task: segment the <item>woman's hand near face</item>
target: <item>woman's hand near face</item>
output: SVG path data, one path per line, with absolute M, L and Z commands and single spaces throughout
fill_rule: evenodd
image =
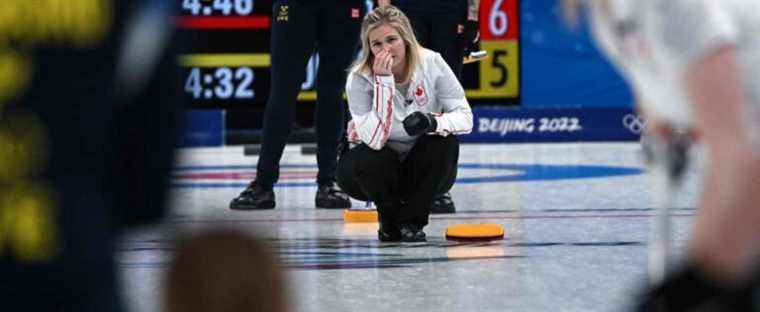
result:
M 382 50 L 375 55 L 373 66 L 373 70 L 374 74 L 383 76 L 388 75 L 392 75 L 391 69 L 393 64 L 393 60 L 391 54 L 386 50 Z

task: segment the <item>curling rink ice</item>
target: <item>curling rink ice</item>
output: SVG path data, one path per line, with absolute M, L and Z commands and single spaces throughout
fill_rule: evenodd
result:
M 228 209 L 229 200 L 238 195 L 255 173 L 256 157 L 243 156 L 243 146 L 181 149 L 172 181 L 170 213 L 162 224 L 128 233 L 116 248 L 126 303 L 131 311 L 162 311 L 164 276 L 175 247 L 173 238 L 180 234 L 213 227 L 231 227 L 254 233 L 268 242 L 277 255 L 288 279 L 287 289 L 293 311 L 621 311 L 631 307 L 633 295 L 646 283 L 648 242 L 652 217 L 658 204 L 654 199 L 652 177 L 647 173 L 639 143 L 513 144 L 462 144 L 457 182 L 451 191 L 458 213 L 433 215 L 426 229 L 428 243 L 380 243 L 377 239 L 377 224 L 344 223 L 341 211 L 314 208 L 316 161 L 315 155 L 302 155 L 299 145 L 288 145 L 282 158 L 280 183 L 275 187 L 277 206 L 275 210 L 233 211 Z M 681 188 L 676 195 L 672 212 L 674 225 L 674 253 L 681 255 L 688 237 L 701 177 L 697 173 L 705 162 L 696 148 Z M 444 229 L 453 223 L 499 223 L 505 227 L 505 239 L 489 242 L 454 242 L 445 240 Z M 354 201 L 354 207 L 364 207 L 364 202 Z

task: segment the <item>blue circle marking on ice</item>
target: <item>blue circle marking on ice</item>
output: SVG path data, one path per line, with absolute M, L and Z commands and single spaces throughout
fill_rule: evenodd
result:
M 557 165 L 535 164 L 496 164 L 474 163 L 459 163 L 458 170 L 488 170 L 488 175 L 469 177 L 461 177 L 456 180 L 457 184 L 491 183 L 525 181 L 545 181 L 610 177 L 642 174 L 643 170 L 639 168 L 611 166 L 581 165 Z M 232 183 L 185 182 L 175 181 L 170 185 L 174 188 L 240 188 L 248 185 L 247 181 L 243 183 Z M 185 166 L 175 167 L 174 172 L 202 171 L 227 170 L 255 170 L 255 166 L 246 165 L 242 166 L 227 165 L 229 166 Z M 278 182 L 275 187 L 314 187 L 316 182 Z M 282 164 L 280 168 L 317 168 L 316 164 Z

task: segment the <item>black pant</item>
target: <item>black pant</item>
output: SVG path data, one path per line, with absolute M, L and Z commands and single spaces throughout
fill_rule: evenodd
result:
M 342 97 L 347 74 L 346 70 L 354 58 L 358 48 L 359 34 L 362 18 L 366 10 L 361 0 L 321 1 L 305 1 L 282 0 L 274 2 L 271 33 L 271 89 L 264 113 L 262 147 L 257 167 L 257 184 L 269 188 L 279 179 L 279 163 L 290 133 L 295 113 L 296 99 L 305 76 L 305 70 L 309 57 L 316 47 L 319 53 L 320 61 L 317 77 L 317 102 L 315 114 L 317 139 L 317 160 L 319 169 L 317 180 L 318 184 L 327 184 L 335 181 L 336 155 L 337 146 L 345 125 L 345 107 Z
M 340 160 L 338 164 L 337 178 L 339 186 L 354 199 L 373 201 L 377 207 L 381 223 L 390 225 L 413 224 L 423 226 L 427 224 L 433 195 L 446 192 L 452 187 L 456 179 L 459 149 L 458 139 L 454 135 L 445 137 L 422 135 L 404 160 L 400 160 L 398 154 L 387 146 L 379 150 L 374 150 L 363 144 L 350 149 Z
M 459 25 L 463 23 L 460 14 L 424 14 L 410 11 L 407 15 L 413 27 L 416 37 L 421 45 L 436 52 L 440 53 L 443 58 L 460 81 L 462 74 L 464 50 L 464 45 L 458 30 Z

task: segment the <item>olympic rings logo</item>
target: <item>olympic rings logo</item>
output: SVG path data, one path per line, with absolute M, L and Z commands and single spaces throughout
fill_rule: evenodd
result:
M 625 127 L 634 134 L 640 134 L 645 129 L 646 125 L 646 120 L 643 118 L 635 114 L 628 114 L 623 117 L 622 122 Z

